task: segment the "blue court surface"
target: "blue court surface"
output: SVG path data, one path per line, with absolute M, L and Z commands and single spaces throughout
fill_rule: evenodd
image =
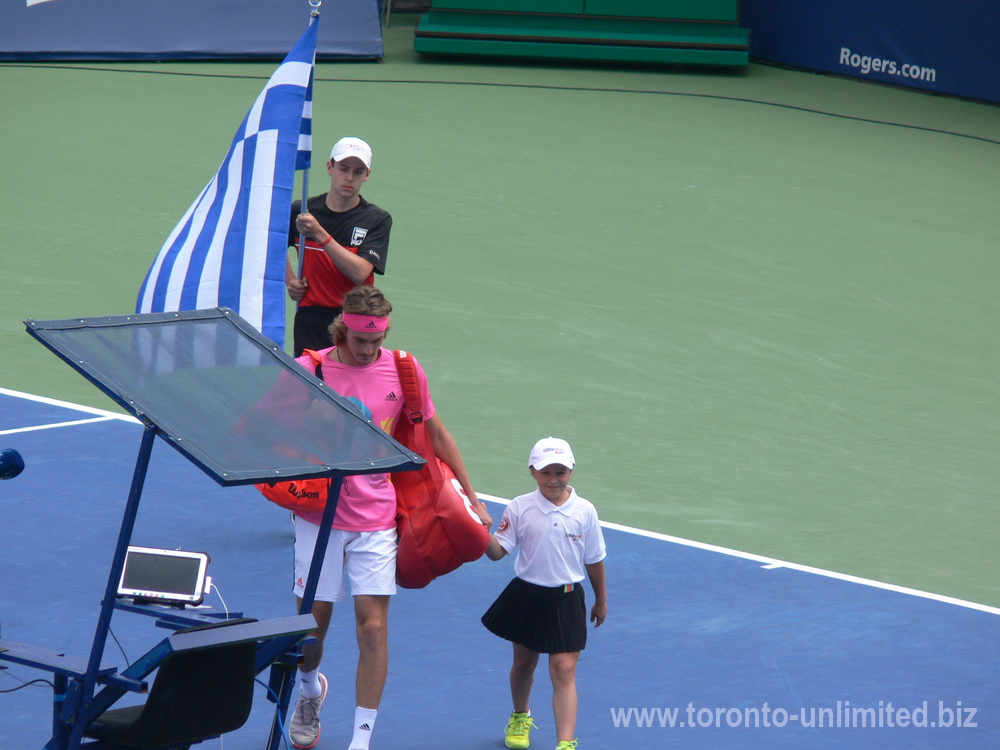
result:
M 592 632 L 578 669 L 580 749 L 608 750 L 644 748 L 1000 748 L 1000 610 L 911 592 L 608 525 L 610 614 L 604 626 Z M 19 449 L 28 467 L 18 478 L 0 484 L 0 637 L 88 656 L 140 439 L 140 425 L 120 417 L 0 390 L 0 446 Z M 373 750 L 434 748 L 499 749 L 510 702 L 507 680 L 511 649 L 480 626 L 479 617 L 511 576 L 511 560 L 492 563 L 483 558 L 419 591 L 401 591 L 390 608 L 390 674 L 372 743 Z M 209 572 L 225 602 L 213 591 L 205 603 L 262 619 L 292 615 L 291 570 L 292 527 L 287 513 L 264 500 L 252 487 L 221 488 L 164 442 L 157 440 L 132 541 L 138 545 L 206 551 L 212 556 Z M 323 670 L 331 682 L 318 750 L 348 747 L 356 657 L 352 614 L 341 604 L 328 643 Z M 0 694 L 0 749 L 41 748 L 50 737 L 50 689 L 39 684 Z M 111 627 L 121 649 L 110 639 L 103 660 L 123 668 L 165 635 L 149 618 L 116 611 Z M 272 706 L 260 687 L 249 722 L 240 731 L 199 747 L 235 749 L 264 747 Z M 543 661 L 535 679 L 533 748 L 555 747 L 550 688 Z M 14 665 L 0 674 L 0 691 L 50 675 Z M 490 509 L 498 520 L 503 506 L 493 502 Z

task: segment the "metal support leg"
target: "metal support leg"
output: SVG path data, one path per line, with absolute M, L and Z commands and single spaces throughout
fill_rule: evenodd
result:
M 328 500 L 321 521 L 306 583 L 304 589 L 299 614 L 311 613 L 327 547 L 340 492 L 343 482 L 343 475 L 334 476 L 330 486 Z M 272 682 L 277 681 L 280 688 L 274 717 L 266 750 L 276 750 L 281 737 L 281 727 L 287 715 L 294 683 L 296 669 L 293 665 L 285 675 L 275 675 L 274 670 L 279 669 L 276 663 L 272 668 Z
M 107 585 L 86 674 L 78 690 L 70 690 L 66 695 L 57 732 L 53 739 L 60 750 L 77 750 L 82 742 L 83 732 L 92 717 L 89 716 L 89 704 L 93 695 L 113 613 L 117 589 L 137 514 L 138 506 L 156 433 L 155 425 L 146 424 L 134 471 L 133 478 Z

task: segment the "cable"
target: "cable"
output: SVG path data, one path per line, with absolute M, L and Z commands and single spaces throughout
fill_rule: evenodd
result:
M 126 663 L 127 668 L 131 666 L 130 660 L 128 658 L 124 649 L 118 640 L 113 631 L 109 626 L 108 630 L 110 635 L 118 647 Z
M 53 683 L 45 679 L 41 678 L 36 679 L 26 682 L 13 674 L 8 675 L 24 684 L 14 688 L 0 690 L 0 694 L 12 693 L 33 685 L 38 683 L 46 685 L 51 689 L 55 690 Z
M 280 731 L 287 750 L 291 750 L 292 746 L 289 734 L 284 724 L 283 717 L 276 710 L 276 717 L 278 721 Z M 218 587 L 213 581 L 209 585 L 210 590 L 214 590 L 222 603 L 227 619 L 229 618 L 229 612 L 228 607 Z M 256 676 L 254 681 L 258 683 L 271 695 L 276 706 L 278 703 L 278 697 L 270 687 Z M 220 742 L 224 742 L 224 738 L 220 736 Z M 224 744 L 219 746 L 224 748 Z
M 605 93 L 614 93 L 701 98 L 774 107 L 848 120 L 915 130 L 976 140 L 1000 146 L 1000 140 L 948 130 L 842 114 L 828 111 L 756 99 L 713 94 L 621 88 L 463 81 L 436 81 L 405 79 L 365 79 L 327 78 L 316 76 L 315 81 L 336 83 L 377 84 L 444 85 L 527 89 Z M 58 69 L 191 77 L 268 80 L 270 76 L 256 75 L 224 74 L 95 67 L 80 65 L 53 65 L 4 63 L 1 67 Z M 983 104 L 991 103 L 957 97 L 948 97 Z M 902 90 L 913 91 L 901 86 Z
M 276 714 L 281 734 L 286 746 L 287 750 L 291 750 L 292 746 L 287 730 L 284 725 L 283 719 L 277 711 Z M 226 615 L 226 619 L 229 619 L 229 612 L 228 607 L 218 587 L 213 581 L 209 586 L 209 591 L 214 590 L 222 603 Z M 270 687 L 258 678 L 254 677 L 255 681 L 265 688 L 272 697 L 277 706 L 278 701 L 278 697 Z M 220 735 L 220 747 L 224 749 L 224 737 Z
M 292 746 L 289 734 L 285 726 L 283 718 L 277 710 L 276 712 L 276 716 L 281 734 L 286 746 L 286 750 L 291 750 Z M 278 697 L 274 691 L 268 685 L 258 678 L 255 677 L 255 681 L 265 688 L 266 690 L 272 698 L 277 707 L 278 702 Z
M 226 615 L 226 619 L 229 619 L 229 611 L 225 601 L 219 589 L 213 581 L 210 585 L 210 590 L 213 588 L 222 603 Z

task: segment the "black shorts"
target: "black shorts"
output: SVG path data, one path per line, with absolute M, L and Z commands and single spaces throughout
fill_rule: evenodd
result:
M 582 583 L 552 588 L 536 585 L 515 577 L 481 618 L 485 627 L 500 637 L 518 644 L 538 653 L 557 653 L 582 651 L 586 645 L 587 637 L 585 596 Z
M 336 308 L 316 306 L 301 306 L 296 309 L 293 328 L 294 350 L 293 356 L 299 357 L 306 348 L 317 351 L 333 346 L 333 341 L 328 329 L 335 319 L 342 312 L 341 308 Z

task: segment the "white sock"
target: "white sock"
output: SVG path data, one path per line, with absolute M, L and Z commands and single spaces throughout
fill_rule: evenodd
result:
M 300 682 L 299 685 L 300 693 L 303 697 L 310 698 L 318 698 L 322 693 L 322 687 L 319 678 L 319 670 L 318 668 L 309 672 L 299 671 Z
M 371 735 L 375 722 L 378 710 L 365 708 L 358 706 L 355 712 L 354 734 L 348 750 L 369 750 L 369 744 Z

